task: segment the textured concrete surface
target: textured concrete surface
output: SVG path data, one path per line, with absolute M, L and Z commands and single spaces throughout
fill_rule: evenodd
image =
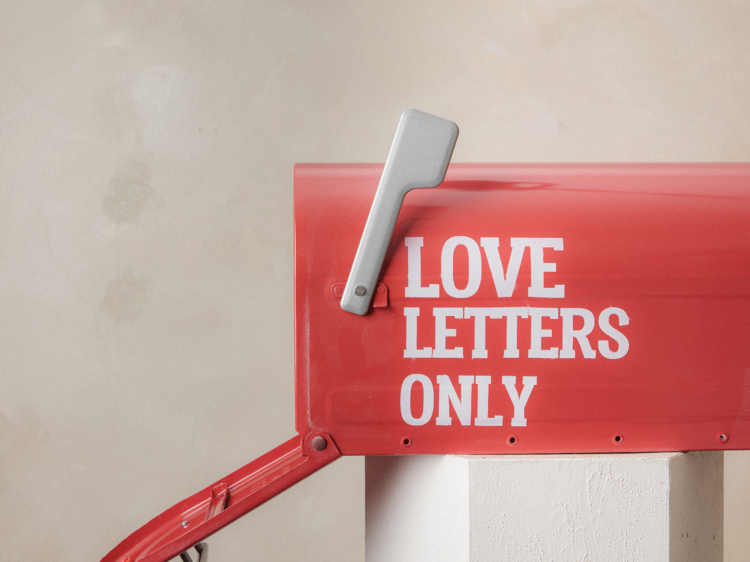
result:
M 295 162 L 384 162 L 401 112 L 412 106 L 454 120 L 462 127 L 454 161 L 749 161 L 750 153 L 750 6 L 749 2 L 562 0 L 392 2 L 279 0 L 198 2 L 194 0 L 32 0 L 0 3 L 0 542 L 7 560 L 95 560 L 153 515 L 293 436 L 292 169 Z M 362 459 L 343 459 L 216 536 L 210 543 L 214 559 L 362 561 L 364 554 L 364 475 Z M 727 560 L 742 561 L 750 549 L 747 518 L 750 499 L 747 456 L 727 455 Z
M 723 452 L 694 452 L 617 455 L 549 455 L 466 457 L 369 457 L 366 461 L 366 561 L 371 562 L 487 562 L 506 559 L 521 562 L 547 561 L 676 562 L 688 560 L 723 561 Z

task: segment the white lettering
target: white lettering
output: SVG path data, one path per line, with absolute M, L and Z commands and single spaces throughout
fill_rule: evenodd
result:
M 517 322 L 518 318 L 528 318 L 528 307 L 506 307 L 499 309 L 501 313 L 500 317 L 506 317 L 506 345 L 503 358 L 519 358 L 519 351 L 517 345 Z
M 476 383 L 478 392 L 477 401 L 477 416 L 474 423 L 475 426 L 503 426 L 503 416 L 498 414 L 490 419 L 488 415 L 489 387 L 491 380 L 491 376 L 476 376 Z
M 604 333 L 615 341 L 618 345 L 617 351 L 611 351 L 609 342 L 601 339 L 598 343 L 599 352 L 606 358 L 611 359 L 617 359 L 621 358 L 628 352 L 629 346 L 629 342 L 623 334 L 611 326 L 609 319 L 612 314 L 616 315 L 619 321 L 619 326 L 627 326 L 630 320 L 624 310 L 614 307 L 609 307 L 601 312 L 599 316 L 599 327 Z
M 451 403 L 462 426 L 471 425 L 471 399 L 472 393 L 471 388 L 474 381 L 474 376 L 459 376 L 458 378 L 461 389 L 461 397 L 459 398 L 448 376 L 446 375 L 438 375 L 437 380 L 439 387 L 439 413 L 436 419 L 436 425 L 451 425 L 452 421 L 449 410 Z
M 446 317 L 451 317 L 459 319 L 463 318 L 463 308 L 439 308 L 437 307 L 432 310 L 435 317 L 435 347 L 432 356 L 439 358 L 463 358 L 463 347 L 458 347 L 451 349 L 446 349 L 446 338 L 456 336 L 456 329 L 451 329 L 446 327 Z
M 547 317 L 553 319 L 558 319 L 558 309 L 554 308 L 529 308 L 529 315 L 531 319 L 531 330 L 530 347 L 528 354 L 528 358 L 551 358 L 553 359 L 558 357 L 558 347 L 553 347 L 547 350 L 542 349 L 542 339 L 551 336 L 552 329 L 542 329 L 542 318 Z
M 576 339 L 581 349 L 584 358 L 596 358 L 596 352 L 591 346 L 587 338 L 595 326 L 595 319 L 593 314 L 589 310 L 580 308 L 561 308 L 560 313 L 562 320 L 562 348 L 559 354 L 559 358 L 575 358 L 575 352 L 572 340 Z M 583 318 L 584 323 L 583 327 L 578 330 L 574 329 L 574 317 L 579 317 Z
M 422 298 L 435 298 L 439 297 L 439 284 L 432 284 L 426 287 L 422 287 L 421 282 L 421 248 L 423 245 L 423 237 L 405 237 L 405 244 L 408 249 L 408 284 L 405 290 L 405 297 Z
M 425 425 L 431 418 L 434 410 L 434 391 L 432 383 L 427 376 L 420 374 L 411 374 L 405 378 L 402 384 L 400 399 L 401 414 L 403 419 L 408 425 L 415 426 Z M 414 418 L 411 408 L 411 394 L 413 386 L 416 382 L 421 383 L 423 390 L 423 404 L 422 413 L 419 418 Z
M 404 307 L 404 313 L 406 320 L 406 347 L 404 351 L 404 358 L 423 358 L 432 356 L 432 348 L 426 347 L 422 349 L 418 349 L 417 344 L 417 319 L 420 314 L 420 309 L 417 307 Z
M 533 376 L 523 376 L 523 387 L 520 397 L 515 386 L 516 380 L 516 376 L 503 376 L 502 381 L 514 406 L 514 416 L 511 421 L 511 426 L 526 426 L 525 407 L 532 391 L 537 382 L 537 377 Z
M 475 317 L 474 330 L 474 348 L 472 351 L 472 358 L 487 358 L 488 354 L 486 348 L 486 317 L 497 319 L 502 317 L 502 309 L 496 308 L 465 308 L 464 313 L 465 318 Z
M 468 237 L 462 236 L 456 236 L 447 240 L 443 247 L 441 258 L 441 277 L 443 286 L 447 294 L 452 297 L 459 298 L 467 298 L 473 296 L 477 291 L 481 282 L 481 271 L 482 267 L 481 254 L 478 246 L 474 240 Z M 465 289 L 459 289 L 455 286 L 454 273 L 454 258 L 455 250 L 459 245 L 464 246 L 468 253 L 468 280 Z
M 528 290 L 528 297 L 555 298 L 564 298 L 565 285 L 556 285 L 550 288 L 544 287 L 544 274 L 547 272 L 556 272 L 556 263 L 544 262 L 544 248 L 551 248 L 557 251 L 563 251 L 563 238 L 511 238 L 511 244 L 512 248 L 529 246 L 530 250 L 531 272 L 531 284 Z
M 484 250 L 490 269 L 498 297 L 511 297 L 513 293 L 519 272 L 525 248 L 525 246 L 513 246 L 508 264 L 507 274 L 503 271 L 503 267 L 499 252 L 499 238 L 480 238 L 480 243 Z

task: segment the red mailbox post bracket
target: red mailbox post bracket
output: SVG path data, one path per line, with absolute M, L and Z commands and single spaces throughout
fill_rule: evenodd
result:
M 163 562 L 179 555 L 217 531 L 341 456 L 340 452 L 329 435 L 323 431 L 312 431 L 303 439 L 297 436 L 201 491 L 182 501 L 155 518 L 128 537 L 103 558 L 101 562 Z

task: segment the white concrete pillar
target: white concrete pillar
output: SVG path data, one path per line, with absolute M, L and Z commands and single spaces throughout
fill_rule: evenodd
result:
M 366 562 L 521 562 L 616 561 L 673 562 L 687 561 L 720 562 L 723 558 L 723 452 L 714 452 L 599 455 L 452 456 L 367 457 L 366 462 Z

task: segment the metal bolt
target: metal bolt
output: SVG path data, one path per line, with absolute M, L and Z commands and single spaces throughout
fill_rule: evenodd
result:
M 189 526 L 189 522 L 187 521 L 183 521 L 181 524 L 181 525 L 183 528 L 187 528 Z
M 360 285 L 355 287 L 354 291 L 355 295 L 361 297 L 365 295 L 367 291 L 365 287 Z
M 317 436 L 312 439 L 311 445 L 314 450 L 319 451 L 324 450 L 327 446 L 327 440 L 323 437 Z

